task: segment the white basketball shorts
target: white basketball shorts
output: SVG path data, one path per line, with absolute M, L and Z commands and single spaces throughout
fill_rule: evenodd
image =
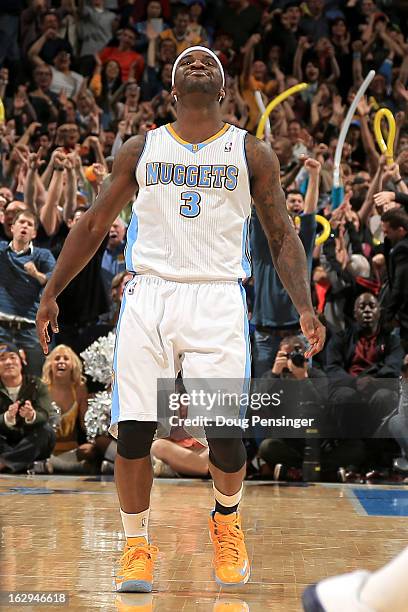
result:
M 148 275 L 136 275 L 125 287 L 117 329 L 113 368 L 114 376 L 110 433 L 117 438 L 117 422 L 126 420 L 157 421 L 157 379 L 169 378 L 175 380 L 179 371 L 185 379 L 250 379 L 250 357 L 249 330 L 246 305 L 245 291 L 240 282 L 175 282 Z

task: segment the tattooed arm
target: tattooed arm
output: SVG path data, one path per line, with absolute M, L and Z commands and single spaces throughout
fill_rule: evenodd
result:
M 83 215 L 70 231 L 59 257 L 53 273 L 44 291 L 37 315 L 37 330 L 44 353 L 48 352 L 47 342 L 49 342 L 48 328 L 49 322 L 53 331 L 57 332 L 57 324 L 58 308 L 56 300 L 58 296 L 68 284 L 85 266 L 97 251 L 113 222 L 123 208 L 133 196 L 137 187 L 134 173 L 134 169 L 144 147 L 144 137 L 138 136 L 130 139 L 121 147 L 114 161 L 112 173 L 104 183 L 94 205 Z
M 310 290 L 310 284 L 305 253 L 303 246 L 288 215 L 284 194 L 280 181 L 280 169 L 277 157 L 268 144 L 248 134 L 245 145 L 251 179 L 251 192 L 259 218 L 268 241 L 274 265 L 279 276 L 300 316 L 300 325 L 311 346 L 306 355 L 311 356 L 320 351 L 323 347 L 325 339 L 325 329 L 316 316 L 312 304 Z

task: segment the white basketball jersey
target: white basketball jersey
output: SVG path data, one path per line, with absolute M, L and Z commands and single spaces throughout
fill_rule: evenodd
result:
M 216 135 L 199 144 L 188 143 L 179 138 L 170 125 L 147 132 L 145 145 L 136 169 L 136 177 L 139 187 L 139 193 L 133 205 L 131 221 L 127 233 L 126 260 L 127 270 L 142 274 L 149 274 L 175 281 L 237 280 L 251 276 L 249 248 L 249 224 L 251 201 L 249 175 L 244 146 L 246 132 L 227 123 Z

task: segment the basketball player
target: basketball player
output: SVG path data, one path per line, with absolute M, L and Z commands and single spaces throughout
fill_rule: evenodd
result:
M 120 211 L 139 189 L 127 235 L 126 258 L 127 270 L 136 274 L 126 287 L 117 329 L 112 406 L 112 430 L 118 440 L 115 476 L 123 525 L 127 541 L 116 582 L 118 591 L 150 592 L 152 588 L 153 567 L 157 549 L 148 542 L 148 529 L 152 475 L 150 449 L 157 425 L 157 378 L 175 379 L 180 369 L 185 379 L 214 378 L 244 379 L 250 375 L 249 343 L 244 290 L 240 281 L 250 275 L 248 252 L 248 228 L 252 196 L 269 242 L 275 266 L 299 313 L 301 327 L 310 344 L 308 358 L 322 349 L 326 331 L 316 317 L 312 307 L 304 249 L 289 219 L 279 178 L 279 163 L 269 145 L 222 121 L 220 103 L 225 95 L 223 68 L 216 55 L 206 48 L 192 47 L 180 54 L 174 65 L 172 94 L 177 103 L 177 121 L 127 141 L 117 154 L 109 180 L 105 183 L 95 204 L 71 230 L 43 296 L 37 318 L 38 334 L 47 354 L 48 324 L 57 333 L 57 297 L 94 254 Z M 215 438 L 207 432 L 210 468 L 214 487 L 215 507 L 209 519 L 210 533 L 214 548 L 214 572 L 218 584 L 234 586 L 248 582 L 250 569 L 238 512 L 246 463 L 245 447 L 240 437 Z
M 328 578 L 315 585 L 309 586 L 303 594 L 303 604 L 305 612 L 408 612 L 408 547 L 397 556 L 382 568 L 372 573 L 362 570 Z

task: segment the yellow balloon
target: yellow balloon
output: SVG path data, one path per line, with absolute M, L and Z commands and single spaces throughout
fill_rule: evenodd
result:
M 382 108 L 377 111 L 374 120 L 374 131 L 378 145 L 382 153 L 386 155 L 388 165 L 391 165 L 394 161 L 393 157 L 394 149 L 394 144 L 396 132 L 396 124 L 395 119 L 391 111 L 387 108 Z M 381 130 L 381 122 L 384 116 L 388 123 L 388 135 L 386 143 Z
M 257 128 L 256 137 L 260 139 L 263 137 L 265 124 L 267 119 L 276 106 L 278 105 L 290 96 L 309 87 L 308 83 L 300 83 L 286 90 L 280 94 L 269 103 L 261 117 Z
M 330 223 L 326 218 L 321 215 L 316 214 L 316 220 L 323 228 L 322 232 L 316 237 L 315 244 L 317 246 L 325 242 L 329 238 L 331 231 L 331 227 Z M 300 217 L 296 216 L 295 219 L 296 224 L 300 224 Z
M 5 120 L 5 111 L 3 102 L 1 98 L 0 99 L 0 122 L 4 122 Z

